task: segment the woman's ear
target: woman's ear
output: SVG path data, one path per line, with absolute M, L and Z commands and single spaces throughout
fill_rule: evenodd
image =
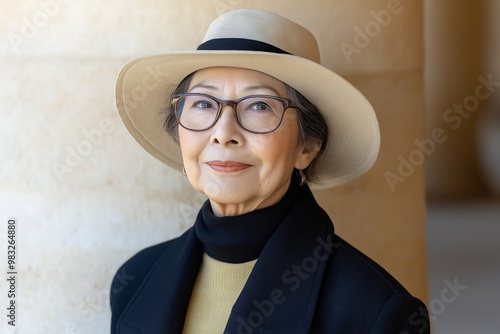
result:
M 310 141 L 302 145 L 301 146 L 298 153 L 295 165 L 295 168 L 299 169 L 299 168 L 303 169 L 307 168 L 317 155 L 321 147 L 322 143 L 319 141 Z

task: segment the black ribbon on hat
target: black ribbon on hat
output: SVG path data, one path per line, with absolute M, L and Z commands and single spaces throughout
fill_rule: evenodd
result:
M 218 50 L 223 51 L 257 51 L 274 53 L 285 54 L 291 54 L 285 51 L 270 44 L 263 42 L 254 40 L 237 38 L 222 38 L 220 39 L 213 39 L 205 42 L 200 45 L 196 50 L 205 51 L 214 51 Z

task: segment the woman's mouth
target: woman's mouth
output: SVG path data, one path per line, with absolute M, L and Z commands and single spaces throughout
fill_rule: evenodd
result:
M 210 161 L 206 163 L 213 169 L 217 171 L 224 172 L 235 172 L 243 170 L 248 168 L 252 166 L 250 165 L 245 163 L 234 161 Z

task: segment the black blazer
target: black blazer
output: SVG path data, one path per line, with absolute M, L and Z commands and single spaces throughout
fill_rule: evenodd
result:
M 314 333 L 322 334 L 337 333 L 377 333 L 384 334 L 399 333 L 431 333 L 427 309 L 421 301 L 411 295 L 385 270 L 334 233 L 332 221 L 317 204 L 308 187 L 303 186 L 296 203 L 265 245 L 240 295 L 232 309 L 224 334 L 274 333 L 285 334 Z M 178 238 L 144 249 L 126 262 L 118 271 L 112 283 L 111 294 L 112 321 L 111 333 L 129 334 L 182 333 L 185 317 L 204 249 L 192 227 Z

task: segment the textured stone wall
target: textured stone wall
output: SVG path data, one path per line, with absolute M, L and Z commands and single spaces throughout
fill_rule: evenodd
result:
M 17 327 L 8 326 L 4 315 L 0 313 L 0 333 L 107 333 L 109 325 L 109 283 L 119 264 L 142 248 L 176 236 L 190 226 L 204 197 L 191 190 L 185 178 L 148 155 L 130 136 L 117 116 L 114 105 L 114 80 L 121 66 L 130 58 L 168 50 L 195 49 L 207 26 L 215 17 L 232 8 L 261 8 L 273 10 L 308 27 L 318 37 L 324 64 L 352 81 L 372 102 L 379 118 L 382 132 L 382 151 L 374 169 L 358 180 L 337 189 L 319 191 L 315 194 L 334 220 L 337 232 L 386 267 L 414 294 L 426 300 L 426 274 L 424 237 L 424 189 L 423 172 L 414 140 L 423 137 L 423 87 L 422 2 L 406 0 L 279 1 L 216 0 L 72 1 L 67 0 L 15 1 L 0 0 L 0 54 L 2 73 L 0 96 L 1 134 L 0 156 L 1 268 L 6 266 L 6 222 L 10 216 L 18 219 L 18 264 Z M 7 286 L 2 277 L 0 289 L 1 310 L 5 299 Z M 405 169 L 403 160 L 416 162 Z

